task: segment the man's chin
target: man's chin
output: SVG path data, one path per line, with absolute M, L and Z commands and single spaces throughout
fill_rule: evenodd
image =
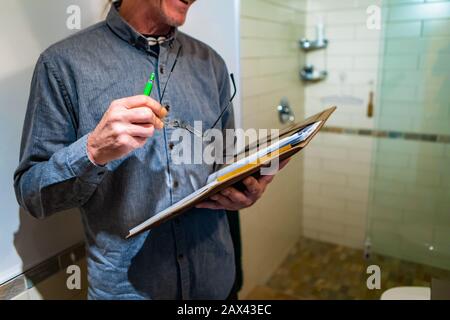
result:
M 168 17 L 167 21 L 170 26 L 175 27 L 180 27 L 185 24 L 186 19 L 185 17 L 181 18 Z

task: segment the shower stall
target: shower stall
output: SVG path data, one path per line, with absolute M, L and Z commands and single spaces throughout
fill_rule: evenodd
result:
M 372 156 L 367 226 L 367 244 L 375 252 L 413 262 L 450 270 L 450 19 L 450 1 L 442 1 L 412 6 L 383 6 L 384 21 L 379 62 L 375 127 L 376 138 Z
M 327 67 L 327 77 L 320 82 L 303 84 L 305 115 L 313 114 L 333 103 L 338 109 L 322 131 L 303 152 L 302 237 L 284 262 L 267 283 L 269 287 L 285 296 L 312 299 L 378 299 L 386 289 L 402 286 L 430 287 L 433 279 L 450 279 L 450 1 L 390 0 L 368 2 L 362 1 L 348 1 L 308 0 L 303 13 L 306 17 L 305 38 L 315 41 L 317 25 L 324 25 L 328 46 L 325 51 L 307 53 L 305 63 L 321 69 Z M 381 288 L 372 291 L 366 286 L 368 266 L 379 265 L 381 273 Z

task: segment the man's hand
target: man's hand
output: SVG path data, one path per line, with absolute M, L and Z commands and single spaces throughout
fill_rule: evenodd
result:
M 222 209 L 230 211 L 237 211 L 252 206 L 262 195 L 265 191 L 267 187 L 274 179 L 274 175 L 267 175 L 261 177 L 258 179 L 250 176 L 243 180 L 243 182 L 247 189 L 243 192 L 239 191 L 234 187 L 230 187 L 213 196 L 208 200 L 201 203 L 196 206 L 197 208 L 216 209 Z M 280 162 L 280 170 L 286 166 L 290 159 L 287 159 Z
M 155 129 L 161 129 L 165 126 L 162 120 L 167 114 L 167 110 L 161 107 L 159 103 L 153 99 L 143 95 L 120 99 L 113 101 L 94 131 L 89 135 L 87 146 L 87 152 L 89 157 L 95 164 L 104 165 L 113 160 L 119 159 L 136 149 L 144 146 L 148 138 L 152 137 Z

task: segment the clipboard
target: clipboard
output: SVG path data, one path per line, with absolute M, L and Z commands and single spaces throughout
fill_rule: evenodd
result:
M 128 239 L 150 229 L 154 228 L 194 207 L 198 204 L 214 195 L 231 186 L 236 186 L 244 179 L 249 176 L 259 174 L 261 168 L 269 166 L 271 162 L 277 158 L 281 161 L 291 157 L 306 147 L 320 130 L 331 115 L 336 109 L 336 107 L 331 107 L 299 123 L 291 125 L 280 132 L 279 143 L 284 139 L 288 141 L 293 135 L 302 133 L 305 128 L 312 130 L 305 138 L 297 143 L 287 143 L 279 147 L 273 143 L 268 136 L 264 144 L 270 147 L 274 146 L 274 150 L 257 157 L 255 161 L 247 163 L 244 161 L 250 156 L 242 158 L 243 165 L 225 173 L 217 175 L 214 179 L 203 187 L 166 209 L 158 213 L 137 226 L 131 229 L 126 237 Z M 247 146 L 240 154 L 235 156 L 235 161 L 238 161 L 239 155 L 250 153 L 253 156 L 255 156 L 254 150 L 261 148 L 261 144 L 255 143 Z

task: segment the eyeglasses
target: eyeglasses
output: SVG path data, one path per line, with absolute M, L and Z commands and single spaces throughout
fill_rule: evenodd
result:
M 231 73 L 230 76 L 233 87 L 233 93 L 227 105 L 222 111 L 218 118 L 214 123 L 209 130 L 214 129 L 217 124 L 223 117 L 225 113 L 232 105 L 232 103 L 237 93 L 237 90 L 235 81 L 233 73 Z M 204 137 L 204 134 L 203 135 Z
M 207 132 L 208 132 L 216 127 L 218 123 L 223 117 L 228 109 L 232 106 L 232 103 L 237 93 L 237 89 L 234 76 L 231 72 L 230 76 L 233 88 L 233 93 L 227 105 L 221 112 L 219 116 L 212 126 L 207 130 L 203 132 L 203 133 L 194 128 L 186 122 L 177 120 L 174 120 L 170 122 L 165 122 L 166 125 L 175 128 L 179 128 L 184 129 L 200 138 L 204 138 Z M 181 52 L 182 48 L 181 46 L 178 50 L 176 57 L 169 74 L 168 79 L 164 87 L 162 94 L 160 98 L 160 104 L 161 104 L 165 94 L 167 86 L 171 78 L 171 76 L 174 70 Z

